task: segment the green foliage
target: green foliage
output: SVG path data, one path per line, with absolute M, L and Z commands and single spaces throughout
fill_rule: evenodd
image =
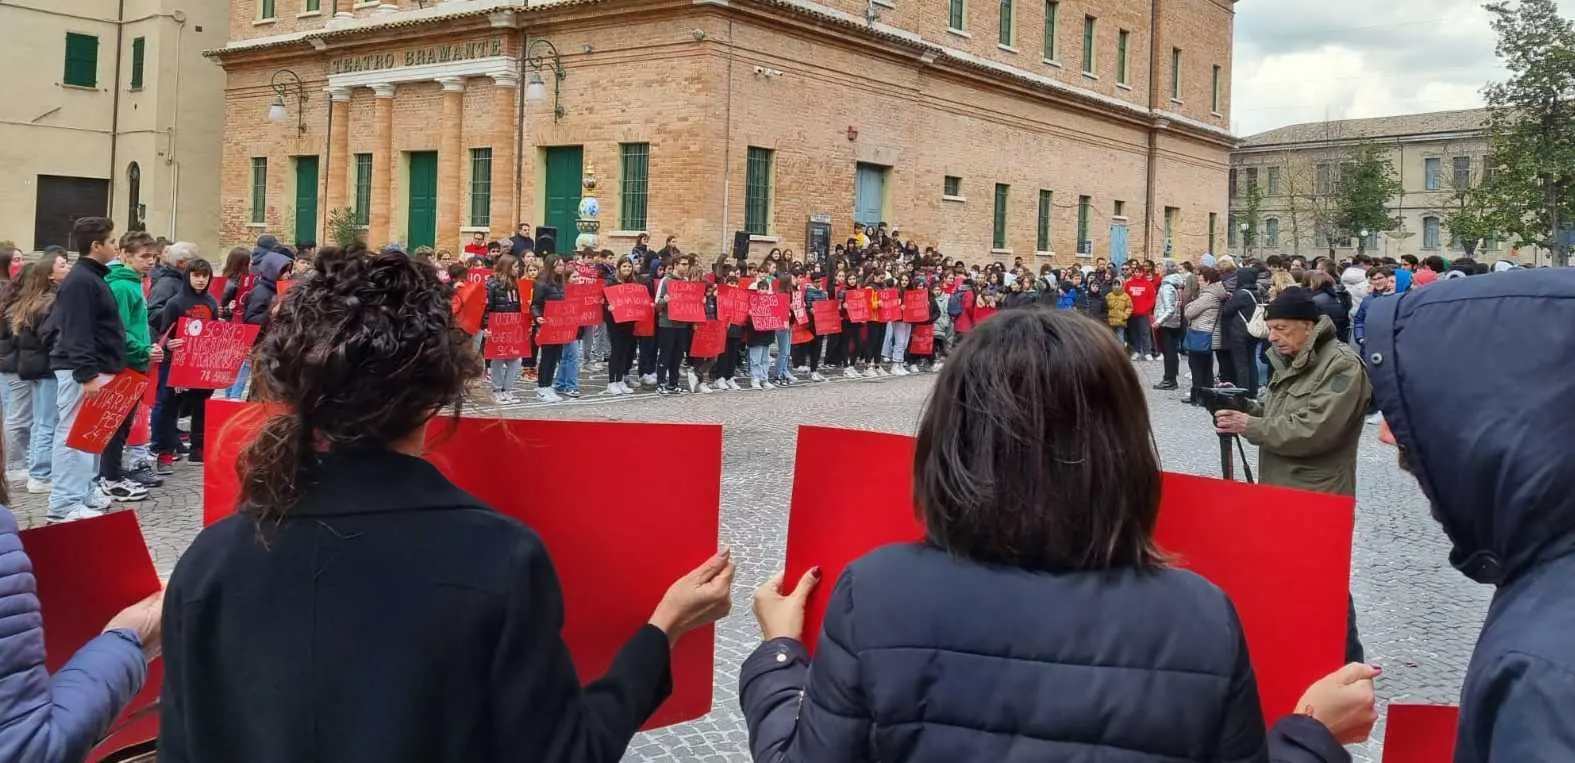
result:
M 356 217 L 353 209 L 347 207 L 330 210 L 327 222 L 327 234 L 336 246 L 343 248 L 348 247 L 362 239 L 362 232 L 356 222 Z
M 1368 144 L 1356 147 L 1342 165 L 1333 224 L 1336 229 L 1345 234 L 1358 237 L 1363 230 L 1373 233 L 1390 231 L 1400 226 L 1400 220 L 1391 213 L 1390 202 L 1401 194 L 1401 185 L 1390 162 L 1384 152 L 1376 146 Z M 1365 249 L 1365 240 L 1359 238 L 1358 251 Z
M 1490 195 L 1481 188 L 1458 189 L 1443 222 L 1453 236 L 1458 239 L 1467 256 L 1474 257 L 1477 249 L 1485 239 L 1493 238 L 1506 228 L 1501 215 L 1490 203 Z
M 1241 233 L 1245 249 L 1249 251 L 1257 244 L 1259 219 L 1263 202 L 1263 194 L 1257 184 L 1249 184 L 1246 189 L 1240 211 L 1238 215 L 1238 221 L 1247 223 L 1247 229 Z

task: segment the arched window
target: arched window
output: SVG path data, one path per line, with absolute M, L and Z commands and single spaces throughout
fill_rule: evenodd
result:
M 127 215 L 129 219 L 127 230 L 144 230 L 144 222 L 142 218 L 140 207 L 140 191 L 141 177 L 140 168 L 138 162 L 131 162 L 127 170 L 128 193 L 128 200 Z
M 1270 217 L 1265 220 L 1265 237 L 1264 246 L 1268 248 L 1277 248 L 1280 246 L 1279 237 L 1279 219 Z
M 1423 233 L 1422 249 L 1426 250 L 1437 250 L 1440 246 L 1440 221 L 1438 217 L 1429 216 L 1422 219 Z

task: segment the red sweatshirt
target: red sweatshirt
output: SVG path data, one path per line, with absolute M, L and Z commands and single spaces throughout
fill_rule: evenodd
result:
M 1153 283 L 1143 277 L 1135 277 L 1127 280 L 1122 288 L 1132 301 L 1132 316 L 1152 316 L 1155 308 L 1157 297 L 1157 290 Z

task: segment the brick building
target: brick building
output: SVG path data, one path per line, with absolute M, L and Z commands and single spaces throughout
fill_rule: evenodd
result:
M 1225 214 L 1233 0 L 400 0 L 234 0 L 228 46 L 208 53 L 228 71 L 222 203 L 225 240 L 242 242 L 264 229 L 288 238 L 324 240 L 328 210 L 351 209 L 369 241 L 455 246 L 471 231 L 503 238 L 518 221 L 556 226 L 571 241 L 582 174 L 593 171 L 599 182 L 603 241 L 624 250 L 638 231 L 677 236 L 683 248 L 712 255 L 728 247 L 736 230 L 748 230 L 756 250 L 777 245 L 802 251 L 810 218 L 830 218 L 835 241 L 846 237 L 853 221 L 887 221 L 909 236 L 966 259 L 1105 256 L 1124 239 L 1132 256 L 1196 256 L 1215 247 Z

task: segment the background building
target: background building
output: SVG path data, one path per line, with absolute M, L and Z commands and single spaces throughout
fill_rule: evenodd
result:
M 1366 249 L 1375 256 L 1426 255 L 1463 256 L 1465 251 L 1446 225 L 1447 215 L 1462 204 L 1462 191 L 1482 183 L 1489 148 L 1485 109 L 1477 109 L 1291 125 L 1246 137 L 1232 154 L 1230 180 L 1231 218 L 1228 246 L 1238 252 L 1249 237 L 1253 254 L 1301 254 L 1310 256 L 1329 251 L 1328 222 L 1336 207 L 1340 168 L 1356 147 L 1366 144 L 1378 145 L 1388 158 L 1402 187 L 1391 208 L 1401 224 L 1395 231 L 1369 232 Z M 1502 239 L 1489 238 L 1482 242 L 1479 260 L 1519 259 Z M 1356 252 L 1356 241 L 1349 235 L 1335 235 L 1332 246 L 1337 256 L 1350 256 Z M 1256 187 L 1261 198 L 1255 217 L 1249 207 L 1250 189 Z M 1243 237 L 1239 229 L 1242 224 L 1253 225 L 1254 235 Z
M 223 72 L 202 57 L 203 49 L 224 43 L 230 3 L 218 0 L 3 0 L 0 4 L 0 71 L 4 71 L 4 97 L 0 99 L 0 237 L 31 251 L 53 244 L 68 245 L 72 222 L 81 216 L 110 215 L 122 232 L 137 222 L 154 234 L 197 242 L 212 259 L 219 243 L 219 163 L 222 121 Z
M 1167 249 L 1193 257 L 1211 248 L 1226 214 L 1232 3 L 1228 0 L 1166 0 L 1156 18 L 1152 0 L 483 0 L 368 2 L 322 0 L 237 0 L 231 4 L 230 44 L 210 53 L 228 71 L 222 198 L 225 241 L 244 241 L 265 230 L 292 239 L 329 240 L 330 210 L 344 209 L 373 245 L 388 241 L 453 247 L 473 230 L 501 238 L 519 221 L 554 225 L 570 241 L 583 173 L 597 173 L 604 243 L 624 249 L 638 232 L 677 236 L 683 248 L 712 255 L 729 247 L 735 230 L 748 230 L 757 249 L 782 245 L 802 252 L 810 219 L 830 219 L 834 241 L 847 237 L 852 221 L 887 221 L 908 236 L 966 258 L 1106 255 L 1125 238 L 1133 256 Z

